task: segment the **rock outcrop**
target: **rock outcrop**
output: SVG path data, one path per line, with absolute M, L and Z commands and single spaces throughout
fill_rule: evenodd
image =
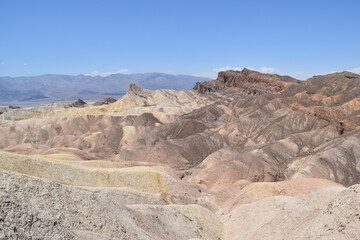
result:
M 118 101 L 114 98 L 108 97 L 101 99 L 97 101 L 94 104 L 93 102 L 93 106 L 98 106 L 105 105 Z
M 268 93 L 279 93 L 281 92 L 290 86 L 296 85 L 301 82 L 297 80 L 288 76 L 282 76 L 274 74 L 264 74 L 251 70 L 245 68 L 241 71 L 234 71 L 232 70 L 223 72 L 219 72 L 217 79 L 212 81 L 208 81 L 201 83 L 197 83 L 194 89 L 200 92 L 200 93 L 213 92 L 217 90 L 231 87 L 233 88 L 237 88 L 237 91 L 241 91 L 253 95 L 260 95 Z

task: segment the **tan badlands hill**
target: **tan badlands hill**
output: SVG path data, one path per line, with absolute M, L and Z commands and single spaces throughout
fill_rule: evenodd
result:
M 245 69 L 241 71 L 220 72 L 216 80 L 199 83 L 190 91 L 157 90 L 151 92 L 131 83 L 127 94 L 116 102 L 98 106 L 88 105 L 79 107 L 55 105 L 26 111 L 12 109 L 1 115 L 0 136 L 0 239 L 234 239 L 358 239 L 360 224 L 360 173 L 360 76 L 349 72 L 345 72 L 313 77 L 305 81 L 299 81 L 286 76 L 263 74 Z

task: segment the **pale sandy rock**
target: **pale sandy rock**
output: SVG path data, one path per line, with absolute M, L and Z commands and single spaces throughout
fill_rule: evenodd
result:
M 233 198 L 226 200 L 228 201 L 218 202 L 224 212 L 228 212 L 240 205 L 255 202 L 269 197 L 278 196 L 285 196 L 296 197 L 303 200 L 309 204 L 317 208 L 322 207 L 324 203 L 326 205 L 332 198 L 335 195 L 345 188 L 341 185 L 325 179 L 316 179 L 306 178 L 304 179 L 300 179 L 278 182 L 260 182 L 247 184 L 242 188 L 233 193 Z M 314 201 L 316 197 L 323 197 L 319 202 Z
M 225 229 L 225 239 L 248 239 L 252 240 L 259 239 L 357 239 L 357 235 L 360 224 L 359 220 L 358 185 L 346 189 L 339 186 L 326 187 L 322 186 L 312 186 L 314 190 L 309 193 L 303 192 L 297 192 L 296 197 L 282 196 L 272 196 L 263 198 L 247 204 L 239 204 L 228 213 L 221 216 Z M 317 185 L 316 181 L 322 181 L 319 179 L 309 179 L 308 183 L 314 182 L 314 185 Z
M 313 239 L 322 240 L 329 239 L 333 240 L 338 239 L 359 239 L 360 219 L 360 185 L 354 185 L 344 190 L 337 195 L 337 197 L 330 202 L 325 210 L 320 212 L 316 217 L 303 224 L 289 239 Z
M 141 205 L 152 212 L 139 212 L 123 204 L 129 201 L 124 198 L 123 194 L 114 189 L 116 196 L 107 194 L 105 197 L 97 191 L 64 185 L 55 182 L 0 170 L 0 220 L 0 237 L 6 239 L 26 239 L 30 238 L 51 239 L 129 239 L 133 240 L 142 239 L 183 239 L 196 238 L 215 239 L 222 239 L 222 225 L 215 215 L 208 210 L 199 206 L 192 205 L 186 206 L 156 206 L 156 212 L 152 211 L 154 205 Z M 135 196 L 136 200 L 142 200 Z
M 273 240 L 288 239 L 283 237 L 288 233 L 299 225 L 304 221 L 310 220 L 312 216 L 317 213 L 317 210 L 303 201 L 297 198 L 284 196 L 276 196 L 267 198 L 248 204 L 241 205 L 237 207 L 228 214 L 223 216 L 223 220 L 225 228 L 225 239 L 229 240 L 246 239 L 250 240 L 265 239 Z

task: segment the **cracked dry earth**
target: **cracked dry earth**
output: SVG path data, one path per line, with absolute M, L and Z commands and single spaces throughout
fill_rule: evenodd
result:
M 150 91 L 131 84 L 125 97 L 105 105 L 63 106 L 53 105 L 31 110 L 11 109 L 0 116 L 0 239 L 201 239 L 205 240 L 268 239 L 360 239 L 360 76 L 349 72 L 344 72 L 314 77 L 302 82 L 287 76 L 264 74 L 245 69 L 241 71 L 220 72 L 216 80 L 199 83 L 190 91 L 157 90 Z

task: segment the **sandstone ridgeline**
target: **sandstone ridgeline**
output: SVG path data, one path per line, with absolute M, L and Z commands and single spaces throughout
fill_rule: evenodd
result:
M 0 133 L 0 238 L 13 239 L 207 239 L 356 239 L 360 225 L 360 134 L 360 76 L 349 72 L 345 72 L 316 76 L 303 82 L 284 75 L 264 74 L 246 69 L 240 71 L 220 72 L 216 80 L 197 83 L 192 91 L 147 90 L 131 83 L 127 94 L 118 100 L 104 99 L 92 105 L 78 101 L 78 104 L 45 106 L 31 110 L 7 109 L 1 114 Z

